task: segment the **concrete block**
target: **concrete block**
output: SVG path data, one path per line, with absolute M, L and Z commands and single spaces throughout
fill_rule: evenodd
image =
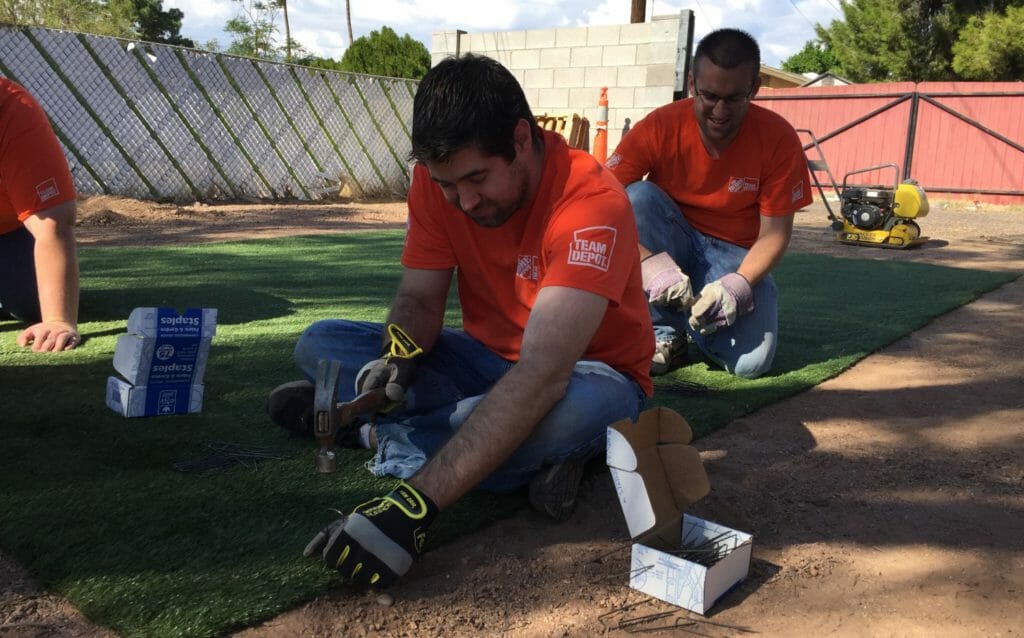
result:
M 569 101 L 568 97 L 569 93 L 568 89 L 553 88 L 551 89 L 540 89 L 537 103 L 542 107 L 542 111 L 545 110 L 553 113 L 556 111 L 565 111 L 569 105 Z
M 602 66 L 618 66 L 631 65 L 635 64 L 637 49 L 636 45 L 620 45 L 616 46 L 610 46 L 604 47 L 602 54 Z
M 521 85 L 524 89 L 529 88 L 539 88 L 537 89 L 551 88 L 554 86 L 553 79 L 554 70 L 550 68 L 544 68 L 542 69 L 529 69 L 524 71 L 524 78 L 521 82 Z
M 642 108 L 656 108 L 672 101 L 673 91 L 672 86 L 666 87 L 640 87 L 635 90 L 634 98 L 635 100 L 634 106 Z
M 524 94 L 528 103 L 535 116 L 545 113 L 543 109 L 539 107 L 539 97 L 540 89 L 524 89 Z
M 571 67 L 590 67 L 601 66 L 603 52 L 602 47 L 575 47 L 571 49 Z
M 553 88 L 572 88 L 585 86 L 585 69 L 567 66 L 554 69 L 553 80 Z
M 617 79 L 617 69 L 614 67 L 593 67 L 585 69 L 585 85 L 596 87 L 610 87 L 615 86 Z
M 539 50 L 529 50 L 522 49 L 511 51 L 510 68 L 515 69 L 536 69 L 540 67 L 540 54 Z
M 620 33 L 619 40 L 620 44 L 640 44 L 650 42 L 651 23 L 646 23 L 628 24 L 624 24 L 620 26 Z
M 676 71 L 674 64 L 664 64 L 660 65 L 651 65 L 647 67 L 645 86 L 654 87 L 669 86 L 674 88 Z
M 678 34 L 680 22 L 679 12 L 671 15 L 657 16 L 650 22 L 649 39 L 650 42 L 671 42 L 675 43 L 678 39 Z
M 585 115 L 592 111 L 596 116 L 597 107 L 600 91 L 592 87 L 568 88 L 568 93 L 569 107 L 575 112 L 591 117 L 591 115 Z M 593 127 L 593 118 L 591 118 L 591 123 Z
M 556 41 L 555 46 L 560 47 L 573 47 L 586 46 L 587 42 L 587 27 L 579 27 L 577 28 L 560 28 L 556 29 Z
M 456 31 L 440 31 L 432 33 L 431 44 L 431 50 L 432 60 L 439 58 L 441 59 L 456 50 L 458 35 Z
M 556 29 L 534 29 L 526 31 L 526 48 L 530 49 L 535 48 L 552 48 L 556 46 Z
M 511 31 L 495 32 L 496 41 L 498 47 L 508 50 L 517 49 L 522 49 L 526 48 L 526 37 L 527 31 Z
M 599 26 L 587 27 L 588 34 L 587 41 L 587 46 L 600 46 L 619 45 L 620 25 L 605 25 Z
M 608 91 L 609 110 L 617 109 L 634 108 L 635 90 L 631 87 L 610 87 Z
M 571 49 L 567 47 L 560 47 L 556 48 L 542 49 L 540 53 L 540 64 L 541 68 L 560 69 L 570 66 L 571 56 Z
M 616 85 L 620 87 L 630 87 L 645 86 L 648 84 L 647 80 L 648 66 L 620 66 L 617 70 L 617 80 Z
M 638 45 L 636 64 L 643 65 L 666 64 L 675 64 L 677 52 L 677 46 L 674 39 L 670 42 L 654 42 L 644 45 Z

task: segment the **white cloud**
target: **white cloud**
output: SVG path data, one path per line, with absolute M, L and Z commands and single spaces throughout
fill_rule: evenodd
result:
M 350 0 L 354 34 L 357 38 L 388 25 L 400 35 L 407 33 L 430 48 L 432 32 L 455 29 L 483 32 L 615 24 L 629 22 L 629 3 L 622 0 L 583 0 Z M 802 48 L 805 42 L 815 37 L 813 23 L 828 25 L 839 13 L 839 0 L 781 0 L 647 0 L 647 15 L 673 15 L 684 9 L 692 9 L 695 17 L 695 41 L 716 28 L 733 27 L 745 29 L 757 38 L 762 48 L 765 63 L 775 65 Z M 293 38 L 318 55 L 340 58 L 348 44 L 344 0 L 288 0 L 289 14 Z M 238 13 L 238 4 L 229 0 L 164 0 L 164 8 L 180 8 L 184 14 L 182 34 L 200 43 L 216 38 L 225 46 L 230 40 L 222 30 L 225 22 Z M 282 15 L 277 22 L 283 33 Z

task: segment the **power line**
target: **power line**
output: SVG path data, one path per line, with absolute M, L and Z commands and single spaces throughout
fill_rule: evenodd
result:
M 790 3 L 794 8 L 812 27 L 817 27 L 816 23 L 812 22 L 799 8 L 795 0 L 789 0 Z

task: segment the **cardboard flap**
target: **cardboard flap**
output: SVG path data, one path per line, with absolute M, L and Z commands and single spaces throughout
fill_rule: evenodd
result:
M 680 512 L 709 493 L 710 489 L 710 483 L 697 449 L 687 445 L 669 445 L 659 447 L 662 462 L 665 468 L 674 468 L 672 480 L 669 481 L 675 503 Z
M 677 539 L 682 510 L 709 492 L 709 483 L 697 450 L 687 445 L 692 439 L 692 431 L 683 417 L 669 408 L 659 407 L 642 412 L 635 423 L 626 419 L 609 426 L 607 460 L 631 536 L 635 539 L 657 532 L 659 536 Z

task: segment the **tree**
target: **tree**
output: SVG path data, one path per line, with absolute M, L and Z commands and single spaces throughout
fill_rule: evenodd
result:
M 839 63 L 837 71 L 855 81 L 946 80 L 957 79 L 952 64 L 953 55 L 952 48 L 960 31 L 972 16 L 1023 4 L 1022 0 L 962 0 L 951 2 L 932 0 L 852 0 L 841 3 L 844 19 L 833 21 L 827 28 L 817 25 L 816 36 L 834 53 Z
M 422 43 L 406 34 L 401 39 L 390 27 L 383 26 L 380 31 L 372 31 L 370 35 L 357 38 L 345 52 L 341 61 L 343 71 L 391 77 L 418 79 L 422 78 L 430 67 L 430 54 Z
M 837 69 L 840 63 L 830 48 L 820 40 L 809 40 L 800 51 L 786 59 L 782 64 L 782 69 L 794 73 L 813 73 L 820 74 Z
M 1024 7 L 1007 7 L 1004 14 L 989 12 L 981 16 L 972 16 L 965 27 L 960 31 L 958 39 L 953 46 L 953 69 L 962 78 L 972 80 L 1016 81 L 1024 79 Z
M 184 14 L 180 9 L 172 8 L 165 11 L 162 5 L 162 0 L 129 0 L 134 8 L 135 19 L 134 24 L 140 40 L 189 47 L 195 47 L 194 43 L 191 39 L 183 37 L 180 33 Z
M 162 6 L 162 0 L 0 0 L 0 22 L 33 26 L 37 26 L 186 46 L 194 46 L 192 41 L 180 35 L 181 22 L 184 15 L 182 11 L 175 8 L 165 11 Z
M 275 39 L 276 29 L 275 22 L 282 0 L 231 0 L 240 5 L 238 16 L 228 20 L 223 29 L 233 37 L 226 51 L 231 54 L 264 59 L 277 59 L 279 52 Z

